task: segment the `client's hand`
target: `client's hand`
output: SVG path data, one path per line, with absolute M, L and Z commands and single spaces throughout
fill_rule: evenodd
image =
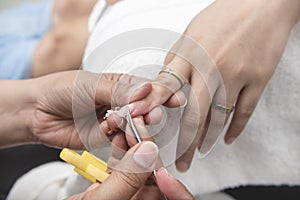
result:
M 300 17 L 300 1 L 273 1 L 247 0 L 242 3 L 238 0 L 219 0 L 200 13 L 191 21 L 184 34 L 192 40 L 182 37 L 166 58 L 166 65 L 170 70 L 160 74 L 157 80 L 160 84 L 154 84 L 152 92 L 146 99 L 136 102 L 132 113 L 133 117 L 144 114 L 158 104 L 164 104 L 174 92 L 181 88 L 184 80 L 191 84 L 191 89 L 189 101 L 183 116 L 178 149 L 190 142 L 190 146 L 177 161 L 177 168 L 182 171 L 186 171 L 189 167 L 196 148 L 201 148 L 204 134 L 214 134 L 219 136 L 225 123 L 235 106 L 233 117 L 225 137 L 226 143 L 230 144 L 241 133 L 254 110 L 266 85 L 270 79 L 283 53 L 290 31 Z M 193 142 L 188 141 L 187 137 L 191 134 L 190 127 L 197 129 L 197 135 L 192 137 Z M 208 147 L 212 147 L 216 140 L 209 141 Z M 207 131 L 211 126 L 217 133 Z M 203 153 L 207 152 L 209 148 L 204 148 Z
M 134 199 L 164 199 L 160 193 L 159 190 L 166 195 L 169 200 L 182 199 L 193 199 L 192 195 L 188 191 L 179 181 L 174 178 L 163 168 L 157 171 L 156 176 L 157 182 L 159 189 L 152 185 L 147 185 L 146 182 L 155 168 L 158 155 L 158 147 L 153 143 L 148 141 L 148 142 L 139 143 L 132 147 L 125 155 L 119 164 L 122 166 L 117 169 L 124 169 L 122 170 L 114 170 L 106 181 L 101 184 L 97 183 L 92 185 L 84 192 L 68 198 L 70 200 L 84 199 L 88 200 L 95 199 L 102 199 L 117 200 L 121 199 L 125 200 Z
M 35 90 L 36 96 L 32 114 L 28 118 L 29 128 L 33 135 L 36 141 L 55 146 L 75 148 L 84 148 L 83 144 L 78 135 L 78 131 L 85 136 L 82 137 L 88 137 L 94 134 L 98 140 L 88 138 L 86 142 L 95 141 L 97 145 L 101 145 L 102 140 L 107 140 L 106 136 L 102 134 L 98 123 L 102 121 L 107 109 L 109 109 L 112 102 L 119 105 L 123 102 L 129 102 L 126 99 L 136 100 L 144 98 L 151 90 L 151 84 L 145 84 L 138 89 L 136 85 L 130 83 L 136 83 L 140 80 L 134 77 L 124 78 L 125 75 L 115 74 L 105 74 L 101 75 L 82 71 L 69 71 L 54 74 L 32 80 Z M 122 79 L 122 85 L 116 83 Z M 133 96 L 130 96 L 133 90 L 136 91 Z

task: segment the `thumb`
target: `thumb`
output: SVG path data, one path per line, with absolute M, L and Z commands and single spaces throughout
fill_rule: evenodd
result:
M 122 74 L 102 74 L 99 78 L 96 90 L 96 102 L 100 105 L 105 105 L 114 107 L 115 106 L 123 106 L 129 103 L 129 102 L 139 100 L 147 96 L 151 92 L 152 88 L 151 84 L 146 79 L 130 75 Z
M 156 176 L 157 184 L 161 192 L 164 193 L 169 200 L 182 199 L 191 200 L 195 198 L 192 195 L 182 183 L 176 179 L 169 173 L 167 171 L 165 168 L 161 168 L 156 172 Z
M 140 143 L 132 147 L 125 155 L 116 169 L 114 169 L 112 173 L 109 177 L 101 186 L 98 190 L 93 190 L 98 194 L 93 194 L 94 197 L 101 197 L 101 199 L 108 199 L 112 200 L 123 199 L 131 199 L 140 188 L 145 184 L 146 180 L 150 177 L 152 172 L 155 168 L 158 155 L 158 147 L 152 142 L 148 141 L 146 142 Z

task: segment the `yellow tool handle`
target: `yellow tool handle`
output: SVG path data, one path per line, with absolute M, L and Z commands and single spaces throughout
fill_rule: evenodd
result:
M 107 163 L 86 151 L 84 151 L 81 155 L 67 148 L 64 148 L 61 152 L 60 154 L 60 158 L 76 167 L 73 170 L 88 180 L 92 182 L 104 182 L 109 175 L 106 171 L 107 169 Z

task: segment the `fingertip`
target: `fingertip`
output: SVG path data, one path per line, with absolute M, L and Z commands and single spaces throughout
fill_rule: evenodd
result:
M 127 106 L 128 108 L 130 113 L 132 114 L 134 112 L 135 108 L 136 107 L 134 103 L 132 103 Z
M 183 173 L 187 171 L 190 167 L 190 163 L 187 163 L 189 162 L 178 160 L 180 161 L 176 161 L 176 168 L 178 171 Z
M 179 104 L 179 106 L 184 107 L 187 105 L 187 99 L 183 91 L 181 90 L 180 90 L 176 92 L 175 95 Z
M 150 141 L 146 141 L 141 143 L 138 148 L 135 152 L 133 156 L 133 160 L 138 164 L 147 169 L 151 168 L 152 165 L 156 163 L 158 155 L 158 148 L 156 144 Z
M 152 109 L 152 104 L 151 106 L 152 102 L 151 99 L 145 98 L 145 99 L 133 102 L 134 103 L 129 104 L 130 107 L 129 108 L 131 116 L 134 117 L 141 115 L 143 115 L 147 113 Z
M 161 122 L 163 113 L 161 108 L 162 107 L 158 106 L 156 107 L 149 112 L 149 114 L 145 115 L 144 118 L 146 124 L 148 125 L 159 124 L 157 123 Z
M 168 199 L 193 199 L 192 195 L 190 193 L 183 184 L 174 177 L 164 168 L 160 168 L 157 172 L 157 174 L 156 178 L 158 186 L 162 193 L 165 194 Z
M 99 127 L 100 127 L 101 132 L 105 133 L 103 134 L 108 134 L 110 130 L 110 129 L 107 122 L 106 121 L 102 121 L 104 122 L 100 123 Z
M 152 84 L 148 82 L 144 83 L 142 85 L 135 89 L 135 91 L 133 93 L 132 97 L 130 98 L 130 102 L 132 102 L 140 100 L 146 97 L 152 90 Z
M 183 91 L 180 90 L 178 91 L 170 97 L 168 101 L 165 104 L 165 106 L 170 107 L 185 107 L 187 104 L 187 99 Z
M 114 122 L 118 128 L 122 128 L 124 125 L 124 119 L 121 117 L 117 115 L 113 115 L 113 118 Z
M 228 145 L 232 144 L 236 139 L 236 136 L 234 136 L 226 135 L 225 138 L 225 143 Z
M 169 173 L 166 168 L 162 167 L 156 171 L 156 178 L 157 176 L 159 180 L 161 177 L 171 178 L 175 178 L 172 176 L 173 175 Z

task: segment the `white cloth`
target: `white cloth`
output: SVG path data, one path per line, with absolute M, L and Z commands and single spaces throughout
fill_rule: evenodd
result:
M 26 199 L 34 200 L 43 199 L 48 199 L 49 195 L 53 197 L 52 199 L 61 199 L 66 197 L 65 190 L 66 188 L 64 187 L 68 177 L 69 177 L 72 172 L 71 166 L 61 162 L 56 162 L 54 163 L 50 163 L 42 165 L 30 171 L 22 176 L 22 178 L 18 179 L 11 190 L 7 198 L 9 200 L 18 200 L 24 199 L 24 196 L 26 196 Z
M 299 110 L 300 94 L 299 84 L 300 68 L 300 23 L 292 31 L 286 50 L 274 75 L 267 87 L 255 111 L 242 135 L 230 146 L 225 145 L 221 138 L 209 156 L 205 160 L 200 160 L 195 156 L 190 170 L 186 173 L 178 173 L 172 165 L 171 171 L 175 176 L 181 179 L 194 194 L 206 193 L 220 190 L 224 188 L 246 185 L 300 185 L 300 153 L 298 149 L 300 145 L 300 114 Z M 87 60 L 90 54 L 101 44 L 114 36 L 127 31 L 143 28 L 161 28 L 182 33 L 192 18 L 213 1 L 209 0 L 190 0 L 186 1 L 178 0 L 124 0 L 109 8 L 104 14 L 91 35 L 85 53 L 85 60 Z M 112 68 L 106 71 L 121 72 L 129 71 L 126 67 L 136 66 L 151 63 L 161 64 L 165 55 L 152 53 L 146 54 L 135 54 L 114 63 Z M 95 72 L 101 72 L 99 65 L 83 67 L 87 70 Z

